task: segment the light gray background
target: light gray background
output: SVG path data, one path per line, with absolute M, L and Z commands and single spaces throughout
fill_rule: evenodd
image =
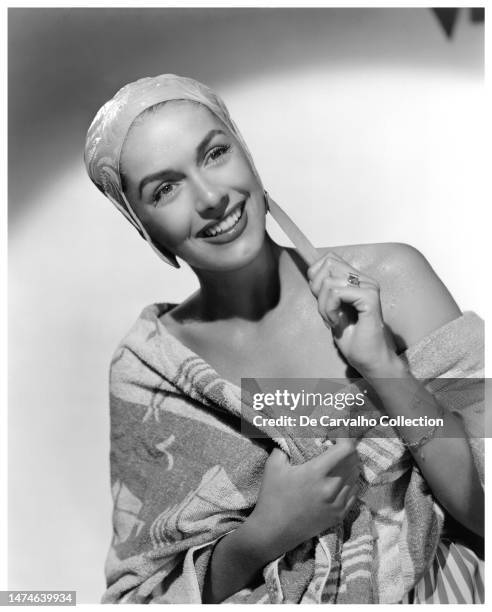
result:
M 90 183 L 81 162 L 85 132 L 98 107 L 126 82 L 143 76 L 172 72 L 198 78 L 220 91 L 252 151 L 266 187 L 317 245 L 395 241 L 412 243 L 426 255 L 464 309 L 485 310 L 479 266 L 487 240 L 480 214 L 484 205 L 484 146 L 481 141 L 483 56 L 483 26 L 471 24 L 462 9 L 453 41 L 447 40 L 429 9 L 15 9 L 9 11 L 10 244 L 9 499 L 9 589 L 77 589 L 79 602 L 98 602 L 104 588 L 103 565 L 111 534 L 108 451 L 109 433 L 107 375 L 111 354 L 142 308 L 152 301 L 180 301 L 196 288 L 190 271 L 169 269 L 157 258 L 125 220 Z M 273 237 L 287 242 L 270 221 Z

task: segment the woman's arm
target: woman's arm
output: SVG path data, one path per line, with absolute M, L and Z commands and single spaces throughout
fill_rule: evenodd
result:
M 443 417 L 444 424 L 421 448 L 411 448 L 428 433 L 432 435 L 432 427 L 398 426 L 397 429 L 403 440 L 408 443 L 411 452 L 433 494 L 450 514 L 454 518 L 477 535 L 484 537 L 484 492 L 478 476 L 471 451 L 464 428 L 459 418 L 449 411 L 445 411 L 444 416 L 441 408 L 433 396 L 411 374 L 400 359 L 395 356 L 371 370 L 365 377 L 379 396 L 386 414 L 392 417 L 401 416 L 414 419 L 419 417 L 438 418 Z
M 252 520 L 247 520 L 234 531 L 221 538 L 214 548 L 205 580 L 202 599 L 203 603 L 210 604 L 220 603 L 232 595 L 247 587 L 253 588 L 261 582 L 261 571 L 269 562 L 276 558 L 275 553 L 271 551 L 269 546 L 265 546 L 266 541 L 260 537 L 261 532 Z
M 309 269 L 310 287 L 317 299 L 321 316 L 332 329 L 335 342 L 348 361 L 372 386 L 381 400 L 385 411 L 390 416 L 403 416 L 413 418 L 426 415 L 432 418 L 442 416 L 440 407 L 433 396 L 414 378 L 397 356 L 396 347 L 402 350 L 414 344 L 436 329 L 459 316 L 461 312 L 446 288 L 420 253 L 407 245 L 394 244 L 387 247 L 387 253 L 378 268 L 380 274 L 378 281 L 354 269 L 344 260 L 333 253 L 325 255 Z M 483 535 L 484 495 L 463 426 L 458 417 L 446 411 L 445 425 L 436 436 L 412 453 L 434 495 L 455 519 L 479 535 Z M 398 427 L 399 434 L 411 445 L 429 431 L 413 427 Z M 360 278 L 360 286 L 347 286 L 347 274 L 354 271 Z M 348 304 L 357 312 L 357 322 L 353 321 L 344 309 Z M 383 379 L 393 379 L 391 385 Z
M 483 537 L 484 523 L 484 493 L 474 463 L 471 451 L 462 422 L 455 414 L 445 411 L 444 427 L 438 429 L 436 435 L 420 449 L 412 449 L 411 442 L 417 442 L 432 428 L 397 427 L 401 437 L 410 444 L 410 450 L 423 475 L 436 498 L 455 519 L 475 533 Z M 462 314 L 450 293 L 425 258 L 417 249 L 405 244 L 387 245 L 385 278 L 381 279 L 381 290 L 390 293 L 392 308 L 385 309 L 385 300 L 381 301 L 384 319 L 406 348 L 415 344 L 430 333 Z M 385 411 L 390 417 L 400 415 L 411 418 L 422 416 L 439 419 L 441 408 L 433 396 L 411 374 L 400 359 L 392 352 L 387 360 L 379 364 L 365 375 L 382 401 Z M 389 384 L 383 379 L 398 379 L 396 384 Z

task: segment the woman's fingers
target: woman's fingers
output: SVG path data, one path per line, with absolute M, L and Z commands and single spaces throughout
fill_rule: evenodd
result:
M 322 283 L 321 289 L 318 295 L 318 310 L 323 320 L 331 327 L 332 327 L 338 324 L 338 313 L 341 302 L 334 292 L 333 283 L 326 281 Z
M 343 260 L 334 257 L 329 254 L 308 268 L 308 277 L 311 290 L 317 298 L 322 288 L 323 282 L 327 279 L 333 279 L 333 286 L 338 286 L 342 287 L 347 286 L 349 274 L 353 274 L 357 276 L 360 284 L 360 288 L 368 288 L 373 286 L 377 286 L 377 282 L 373 279 L 355 269 Z
M 309 280 L 314 280 L 317 274 L 323 269 L 326 271 L 327 269 L 336 265 L 340 269 L 342 268 L 348 271 L 357 272 L 350 265 L 335 254 L 331 252 L 326 254 L 317 261 L 311 266 L 307 269 L 307 275 Z
M 353 467 L 358 460 L 358 455 L 356 449 L 355 441 L 350 438 L 338 438 L 336 443 L 329 446 L 321 453 L 309 461 L 310 469 L 316 469 L 320 471 L 320 474 L 328 475 L 338 468 L 338 466 L 346 466 Z M 341 472 L 338 469 L 337 473 Z
M 308 269 L 309 286 L 317 301 L 318 310 L 325 324 L 331 328 L 332 335 L 337 347 L 349 364 L 360 373 L 371 371 L 380 354 L 387 354 L 395 350 L 394 342 L 389 342 L 384 324 L 379 285 L 376 280 L 360 272 L 339 257 L 330 252 Z
M 337 265 L 341 270 L 342 268 L 348 272 L 354 272 L 358 273 L 359 271 L 352 267 L 349 263 L 334 252 L 330 251 L 323 256 L 308 268 L 307 273 L 309 279 L 313 278 L 322 266 L 329 265 Z
M 371 290 L 365 290 L 358 288 L 334 287 L 328 282 L 322 284 L 323 285 L 318 298 L 318 311 L 325 322 L 332 327 L 345 323 L 345 314 L 342 308 L 342 304 L 348 304 L 354 307 L 359 314 L 373 313 L 377 308 L 379 303 L 378 296 Z
M 267 460 L 269 468 L 274 469 L 282 469 L 290 465 L 290 460 L 287 454 L 283 450 L 276 446 L 272 450 Z
M 321 279 L 317 279 L 317 284 L 310 286 L 318 299 L 318 309 L 323 319 L 332 326 L 337 325 L 340 321 L 340 306 L 344 303 L 352 305 L 358 312 L 363 313 L 372 310 L 379 305 L 380 301 L 379 292 L 379 286 L 375 283 L 363 283 L 361 280 L 361 286 L 355 287 L 347 284 L 347 280 L 328 276 Z M 316 287 L 320 289 L 315 293 Z
M 380 304 L 379 291 L 373 287 L 364 289 L 360 287 L 338 287 L 332 289 L 332 292 L 327 294 L 328 298 L 327 304 L 332 308 L 334 307 L 339 309 L 341 302 L 349 304 L 355 308 L 359 314 L 364 314 L 373 313 L 379 310 Z M 331 320 L 337 316 L 332 310 L 329 315 Z
M 333 502 L 334 507 L 338 508 L 343 516 L 344 516 L 357 499 L 360 491 L 359 481 L 355 483 L 347 483 L 343 486 L 341 488 Z
M 355 496 L 356 498 L 360 491 L 360 482 L 359 477 L 354 481 L 347 484 L 343 492 L 345 496 L 343 501 L 345 505 L 351 497 Z
M 354 505 L 358 498 L 358 487 L 354 492 L 349 494 L 348 498 L 345 504 L 344 510 L 344 514 L 346 515 L 353 505 Z

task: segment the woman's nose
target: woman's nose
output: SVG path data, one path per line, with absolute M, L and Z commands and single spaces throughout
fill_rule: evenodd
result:
M 197 209 L 201 212 L 205 212 L 208 210 L 214 210 L 222 206 L 224 209 L 227 207 L 229 199 L 227 195 L 227 191 L 222 187 L 207 180 L 203 177 L 198 177 L 195 179 L 196 201 Z

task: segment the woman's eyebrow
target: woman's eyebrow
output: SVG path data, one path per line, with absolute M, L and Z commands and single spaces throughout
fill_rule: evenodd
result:
M 139 185 L 139 197 L 141 197 L 144 188 L 147 184 L 152 182 L 165 180 L 166 181 L 174 181 L 179 180 L 183 175 L 172 170 L 161 170 L 154 173 L 143 178 Z
M 206 148 L 214 137 L 219 134 L 226 135 L 224 131 L 220 129 L 212 129 L 205 136 L 197 147 L 196 152 L 196 159 L 198 160 L 202 158 L 204 154 Z
M 172 170 L 161 170 L 145 177 L 140 181 L 138 190 L 139 192 L 139 197 L 141 197 L 143 189 L 148 183 L 160 180 L 177 180 L 182 175 Z M 207 147 L 212 139 L 218 134 L 227 135 L 222 129 L 211 129 L 205 136 L 196 148 L 196 159 L 198 160 L 202 158 Z

